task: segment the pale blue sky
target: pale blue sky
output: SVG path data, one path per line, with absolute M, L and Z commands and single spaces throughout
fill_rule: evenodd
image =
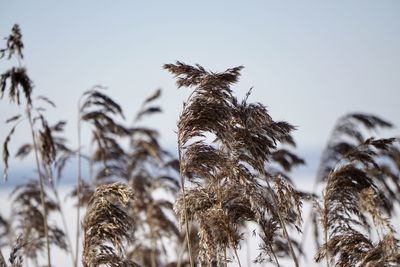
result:
M 163 88 L 163 96 L 159 103 L 166 112 L 147 121 L 161 131 L 164 144 L 169 147 L 175 147 L 175 125 L 184 100 L 187 95 L 186 89 L 177 91 L 173 77 L 161 68 L 163 64 L 180 60 L 191 64 L 198 63 L 211 70 L 220 71 L 233 66 L 244 65 L 241 81 L 234 89 L 241 97 L 250 87 L 254 87 L 251 100 L 266 104 L 275 120 L 286 120 L 299 127 L 295 137 L 299 144 L 299 152 L 315 151 L 322 148 L 336 119 L 349 111 L 365 111 L 378 114 L 400 126 L 400 14 L 400 1 L 163 1 L 10 1 L 0 0 L 0 36 L 6 36 L 14 23 L 19 23 L 22 29 L 25 46 L 25 63 L 36 86 L 35 95 L 44 94 L 57 103 L 58 108 L 48 116 L 52 119 L 67 119 L 69 124 L 67 132 L 72 144 L 76 145 L 75 130 L 77 101 L 82 92 L 97 83 L 110 87 L 109 92 L 124 108 L 129 121 L 145 97 L 158 87 Z M 15 113 L 16 109 L 1 100 L 0 106 L 2 121 Z M 7 130 L 2 127 L 0 136 L 3 140 Z M 26 131 L 16 135 L 19 139 L 26 135 Z M 1 72 L 8 64 L 0 63 Z

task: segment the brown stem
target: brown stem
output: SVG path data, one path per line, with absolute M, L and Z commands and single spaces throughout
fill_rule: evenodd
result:
M 238 255 L 237 250 L 238 249 L 234 248 L 234 253 L 237 259 L 239 267 L 242 267 L 239 256 Z
M 296 267 L 299 267 L 299 265 L 297 257 L 294 251 L 292 243 L 289 237 L 289 235 L 287 231 L 286 225 L 284 221 L 280 211 L 279 210 L 278 202 L 272 189 L 272 188 L 269 183 L 265 173 L 264 174 L 265 180 L 267 185 L 267 189 L 272 198 L 273 204 L 276 208 L 275 210 L 278 216 L 278 219 L 284 235 L 285 239 L 287 240 L 290 252 L 291 255 L 293 260 Z
M 184 253 L 187 241 L 185 237 L 184 242 L 180 244 L 179 252 L 178 254 L 177 265 L 175 266 L 180 267 L 181 267 L 182 263 L 182 257 Z
M 278 267 L 280 267 L 280 265 L 277 257 L 270 243 L 269 245 L 270 249 L 272 253 L 276 263 Z
M 52 170 L 50 169 L 46 169 L 48 177 L 50 178 L 51 182 L 51 188 L 56 199 L 57 204 L 59 208 L 59 212 L 61 217 L 63 226 L 66 236 L 67 240 L 67 244 L 69 248 L 69 254 L 71 255 L 72 263 L 76 262 L 75 261 L 75 257 L 73 252 L 72 243 L 71 237 L 69 233 L 68 228 L 63 210 L 61 201 L 59 196 L 58 191 L 54 183 L 54 179 Z
M 36 165 L 39 177 L 40 190 L 40 194 L 41 204 L 43 208 L 44 226 L 44 234 L 46 239 L 47 259 L 48 263 L 48 267 L 51 267 L 51 263 L 50 246 L 48 231 L 47 214 L 47 210 L 45 205 L 44 192 L 44 179 L 43 174 L 41 170 L 38 153 L 38 149 L 37 145 L 36 140 L 33 124 L 30 104 L 27 104 L 26 111 L 29 121 L 32 137 L 33 142 L 34 150 Z
M 0 250 L 0 267 L 7 267 L 6 262 L 1 251 L 1 248 Z
M 147 213 L 147 219 L 149 226 L 150 231 L 151 247 L 151 267 L 156 267 L 156 247 L 155 238 L 154 227 L 152 218 L 153 210 L 153 203 L 150 203 Z
M 227 267 L 228 266 L 227 261 L 228 263 L 227 256 L 227 249 L 225 246 L 224 251 L 224 267 Z
M 328 211 L 327 205 L 325 199 L 324 200 L 324 213 L 323 220 L 324 226 L 323 224 L 324 236 L 324 242 L 326 246 L 327 246 L 328 239 L 328 218 L 327 209 Z M 327 267 L 329 267 L 330 266 L 329 261 L 329 252 L 328 247 L 327 247 L 326 254 L 326 261 Z
M 250 247 L 250 231 L 249 234 L 246 235 L 246 248 L 247 246 L 246 253 L 246 262 L 247 266 L 251 266 L 251 262 Z M 247 227 L 248 229 L 248 226 Z
M 81 143 L 81 130 L 80 109 L 80 103 L 78 103 L 78 123 L 77 127 L 78 139 L 78 149 L 77 151 L 78 155 L 78 159 L 77 182 L 77 205 L 76 226 L 76 242 L 75 255 L 76 255 L 74 263 L 74 267 L 78 267 L 79 244 L 80 232 L 80 216 L 81 194 Z
M 178 145 L 179 163 L 180 169 L 179 173 L 180 177 L 180 183 L 183 196 L 184 208 L 185 212 L 184 213 L 185 221 L 186 235 L 188 251 L 190 264 L 191 267 L 194 267 L 194 265 L 191 250 L 191 245 L 189 235 L 189 224 L 187 211 L 186 194 L 185 190 L 184 177 L 182 167 L 181 147 L 181 144 L 179 139 L 178 141 Z

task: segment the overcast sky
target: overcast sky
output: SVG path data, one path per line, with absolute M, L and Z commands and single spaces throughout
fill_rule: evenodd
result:
M 286 120 L 299 127 L 295 135 L 301 153 L 321 150 L 337 118 L 348 112 L 357 111 L 376 113 L 400 126 L 400 1 L 236 1 L 36 1 L 0 0 L 0 36 L 7 36 L 14 22 L 20 24 L 26 49 L 24 62 L 35 85 L 35 95 L 46 95 L 59 106 L 48 115 L 51 120 L 64 119 L 68 121 L 67 133 L 72 145 L 76 145 L 76 133 L 77 101 L 84 90 L 98 83 L 109 87 L 108 93 L 123 106 L 129 122 L 138 109 L 143 99 L 157 88 L 163 88 L 163 96 L 159 102 L 165 112 L 147 121 L 150 126 L 157 127 L 161 132 L 164 146 L 175 148 L 176 136 L 174 132 L 183 101 L 187 95 L 186 89 L 176 90 L 174 78 L 162 68 L 163 64 L 180 60 L 190 64 L 198 63 L 213 71 L 221 71 L 234 66 L 245 65 L 240 82 L 235 87 L 236 94 L 241 98 L 250 87 L 254 87 L 250 100 L 260 102 L 267 106 L 275 120 Z M 2 122 L 18 111 L 4 100 L 0 104 Z M 16 134 L 17 140 L 29 140 L 28 131 L 24 130 Z M 9 127 L 1 127 L 0 136 L 3 141 Z M 8 64 L 0 63 L 1 72 L 5 71 Z

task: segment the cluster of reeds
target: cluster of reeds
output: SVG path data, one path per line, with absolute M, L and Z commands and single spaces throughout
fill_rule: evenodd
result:
M 51 249 L 56 246 L 70 255 L 72 265 L 78 267 L 80 258 L 83 266 L 227 266 L 231 261 L 243 266 L 238 251 L 246 244 L 258 242 L 259 255 L 246 265 L 270 263 L 281 267 L 283 257 L 290 259 L 293 266 L 299 266 L 304 249 L 298 239 L 302 230 L 302 201 L 312 201 L 315 208 L 311 214 L 317 246 L 315 260 L 329 266 L 396 266 L 400 264 L 400 253 L 396 230 L 390 221 L 400 200 L 400 141 L 394 138 L 372 138 L 369 132 L 392 127 L 390 123 L 374 115 L 357 113 L 347 115 L 338 121 L 322 157 L 315 188 L 324 188 L 322 196 L 315 192 L 301 192 L 295 188 L 291 174 L 293 168 L 306 162 L 293 151 L 295 143 L 291 134 L 295 127 L 286 122 L 273 120 L 264 104 L 250 102 L 251 89 L 241 101 L 235 96 L 232 87 L 239 81 L 241 66 L 221 72 L 211 72 L 198 65 L 193 66 L 180 62 L 163 66 L 177 78 L 178 88 L 189 87 L 192 91 L 184 105 L 177 125 L 178 145 L 177 158 L 161 146 L 157 130 L 140 125 L 145 116 L 162 112 L 157 102 L 162 90 L 157 90 L 144 101 L 131 123 L 127 123 L 123 109 L 102 86 L 95 86 L 83 94 L 78 104 L 78 149 L 71 149 L 62 133 L 67 122 L 62 121 L 52 124 L 46 119 L 46 107 L 55 108 L 54 103 L 44 96 L 35 97 L 33 84 L 23 63 L 23 45 L 21 30 L 16 24 L 6 42 L 6 48 L 0 50 L 0 58 L 11 60 L 16 59 L 16 66 L 4 72 L 0 78 L 1 98 L 7 92 L 11 102 L 24 106 L 25 113 L 10 118 L 5 123 L 13 125 L 3 144 L 4 177 L 6 181 L 13 133 L 26 121 L 32 138 L 20 146 L 15 154 L 20 160 L 33 153 L 36 164 L 36 171 L 30 180 L 16 187 L 12 194 L 12 213 L 8 218 L 0 215 L 0 248 L 8 247 L 11 251 L 7 261 L 0 249 L 0 267 L 21 266 L 28 263 L 35 266 L 52 266 Z M 77 158 L 76 186 L 72 194 L 76 199 L 77 229 L 75 239 L 71 238 L 58 191 L 58 185 L 67 162 L 72 158 Z M 82 126 L 91 128 L 92 144 L 81 144 Z M 91 172 L 85 174 L 82 168 L 85 160 Z M 54 223 L 56 215 L 63 221 L 61 226 Z M 248 234 L 249 225 L 254 229 L 255 238 Z M 45 264 L 41 258 L 42 253 L 48 257 Z M 80 213 L 83 208 L 85 212 L 84 218 Z
M 158 132 L 153 129 L 142 127 L 136 125 L 144 116 L 156 113 L 162 110 L 152 103 L 161 96 L 161 90 L 157 91 L 146 99 L 136 115 L 132 127 L 117 122 L 113 115 L 118 115 L 123 119 L 122 110 L 117 103 L 95 88 L 84 94 L 85 97 L 81 106 L 81 119 L 93 126 L 93 140 L 96 145 L 90 158 L 95 169 L 92 181 L 93 186 L 119 181 L 128 185 L 136 195 L 131 204 L 131 208 L 128 212 L 133 219 L 133 227 L 136 237 L 127 249 L 129 256 L 144 266 L 159 266 L 170 261 L 172 257 L 165 247 L 165 242 L 173 242 L 178 246 L 182 239 L 178 230 L 176 220 L 173 211 L 173 200 L 179 187 L 176 177 L 178 163 L 171 154 L 161 147 L 158 141 Z M 85 191 L 89 193 L 94 190 L 87 186 Z
M 269 170 L 270 161 L 274 160 L 289 169 L 291 164 L 302 162 L 298 157 L 284 149 L 276 150 L 279 143 L 294 143 L 290 134 L 294 127 L 286 122 L 276 122 L 269 116 L 265 106 L 259 103 L 248 103 L 249 92 L 243 101 L 238 101 L 231 89 L 231 85 L 237 83 L 242 67 L 231 68 L 221 73 L 208 72 L 199 65 L 191 66 L 179 62 L 163 66 L 178 78 L 178 87 L 194 87 L 193 91 L 185 105 L 178 124 L 178 144 L 182 193 L 177 200 L 176 209 L 182 223 L 186 225 L 186 232 L 189 232 L 190 221 L 195 220 L 199 228 L 200 244 L 199 263 L 215 262 L 219 265 L 224 264 L 228 261 L 227 250 L 232 249 L 240 266 L 237 251 L 241 243 L 242 232 L 246 222 L 255 222 L 260 228 L 263 243 L 261 246 L 266 254 L 278 264 L 278 250 L 283 247 L 277 245 L 278 240 L 294 260 L 294 265 L 298 266 L 298 257 L 295 253 L 293 243 L 288 233 L 288 226 L 301 229 L 301 199 L 300 195 L 281 172 Z M 264 259 L 260 255 L 259 262 Z M 191 259 L 194 266 L 195 259 Z M 188 245 L 190 252 L 190 241 Z
M 15 229 L 22 234 L 24 256 L 31 259 L 35 262 L 37 258 L 36 253 L 45 248 L 47 256 L 47 265 L 51 266 L 50 246 L 52 243 L 65 250 L 64 232 L 56 226 L 48 226 L 48 219 L 50 212 L 60 210 L 59 199 L 57 203 L 50 199 L 47 192 L 49 187 L 55 190 L 54 178 L 52 172 L 57 164 L 57 154 L 59 150 L 69 151 L 63 144 L 63 139 L 58 139 L 53 136 L 53 132 L 61 131 L 63 123 L 50 127 L 45 117 L 45 109 L 41 104 L 54 105 L 50 100 L 42 96 L 33 98 L 33 83 L 28 75 L 26 68 L 22 66 L 23 50 L 22 35 L 19 28 L 16 24 L 7 40 L 7 47 L 1 50 L 1 56 L 11 60 L 14 56 L 17 60 L 18 64 L 2 74 L 0 80 L 1 98 L 7 90 L 10 101 L 19 105 L 25 104 L 25 114 L 13 116 L 5 122 L 14 124 L 11 129 L 3 144 L 4 177 L 7 181 L 8 160 L 10 155 L 8 148 L 12 137 L 17 127 L 24 121 L 28 121 L 29 129 L 32 137 L 31 142 L 21 146 L 16 155 L 21 158 L 33 151 L 36 163 L 36 174 L 38 178 L 16 188 L 14 202 L 15 208 L 12 217 L 17 216 L 17 220 L 9 220 L 13 222 L 18 221 L 20 225 Z M 24 104 L 21 98 L 21 92 L 24 96 Z

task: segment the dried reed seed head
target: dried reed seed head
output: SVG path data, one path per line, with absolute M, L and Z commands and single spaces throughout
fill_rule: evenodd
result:
M 394 230 L 390 224 L 389 218 L 383 216 L 381 211 L 382 209 L 382 204 L 379 196 L 376 191 L 371 188 L 367 188 L 362 190 L 359 194 L 359 207 L 362 212 L 368 214 L 370 214 L 373 220 L 374 225 L 377 227 L 381 227 L 386 229 L 390 232 L 394 231 Z
M 56 155 L 56 150 L 52 134 L 52 132 L 46 120 L 41 115 L 42 129 L 39 133 L 39 138 L 40 144 L 39 151 L 42 158 L 43 162 L 49 166 L 54 162 Z
M 185 222 L 185 206 L 184 201 L 186 201 L 187 212 L 189 217 L 195 219 L 199 226 L 200 248 L 200 257 L 202 261 L 209 262 L 220 254 L 223 255 L 224 249 L 228 247 L 233 248 L 238 248 L 241 238 L 239 229 L 245 221 L 249 221 L 254 220 L 255 216 L 243 187 L 238 184 L 224 184 L 223 186 L 219 185 L 211 186 L 204 188 L 194 188 L 186 191 L 186 200 L 180 195 L 177 200 L 175 208 L 182 224 Z
M 10 35 L 6 38 L 5 39 L 7 40 L 6 45 L 7 45 L 5 49 L 0 49 L 0 59 L 3 58 L 8 52 L 8 59 L 12 59 L 11 58 L 15 53 L 18 57 L 23 58 L 23 55 L 22 50 L 24 47 L 22 40 L 22 34 L 20 28 L 18 24 L 14 24 Z
M 87 113 L 90 109 L 95 108 L 101 113 L 108 113 L 121 116 L 123 119 L 124 117 L 122 109 L 119 104 L 114 101 L 113 99 L 97 90 L 95 89 L 104 89 L 104 87 L 95 86 L 93 89 L 86 91 L 83 95 L 85 98 L 83 103 L 80 107 L 80 113 L 85 114 L 83 113 Z
M 32 180 L 24 184 L 16 187 L 11 194 L 13 197 L 13 201 L 12 206 L 15 211 L 15 221 L 16 223 L 15 230 L 22 233 L 21 237 L 25 243 L 23 252 L 25 257 L 34 260 L 36 259 L 39 253 L 45 250 L 45 240 L 44 220 L 47 220 L 53 211 L 58 211 L 59 209 L 57 203 L 50 198 L 45 189 L 44 194 L 44 201 L 47 214 L 47 218 L 44 217 L 43 213 L 43 209 L 41 205 L 41 191 L 37 180 Z M 67 250 L 67 246 L 64 232 L 55 225 L 48 225 L 48 233 L 50 244 L 58 247 L 63 250 Z
M 0 248 L 8 244 L 4 242 L 7 236 L 10 236 L 12 230 L 11 227 L 10 223 L 11 223 L 9 218 L 4 218 L 0 213 Z
M 301 214 L 302 214 L 301 209 L 302 205 L 300 193 L 291 185 L 285 180 L 275 176 L 273 188 L 276 195 L 276 198 L 279 211 L 284 217 L 284 220 L 290 225 L 295 226 L 298 231 L 301 232 L 302 217 Z
M 247 103 L 249 92 L 244 101 L 239 102 L 233 94 L 230 86 L 237 81 L 240 74 L 241 67 L 230 69 L 223 73 L 214 73 L 205 71 L 201 66 L 190 66 L 179 62 L 163 66 L 178 77 L 177 86 L 194 86 L 194 91 L 185 105 L 178 124 L 178 141 L 181 152 L 181 172 L 194 183 L 195 188 L 188 190 L 184 198 L 180 196 L 176 203 L 176 210 L 183 223 L 186 213 L 197 221 L 199 225 L 201 261 L 209 262 L 221 256 L 227 247 L 236 248 L 240 241 L 239 229 L 244 221 L 251 220 L 260 223 L 262 219 L 261 210 L 266 209 L 276 220 L 279 213 L 285 212 L 284 223 L 295 224 L 301 222 L 301 214 L 299 210 L 300 197 L 290 198 L 284 193 L 295 192 L 282 182 L 276 182 L 279 197 L 271 196 L 271 192 L 266 189 L 266 181 L 259 178 L 266 176 L 265 164 L 276 150 L 279 142 L 293 144 L 293 139 L 289 133 L 295 128 L 286 122 L 274 122 L 263 105 L 259 103 L 251 104 Z M 271 205 L 273 199 L 279 199 L 278 207 Z M 291 164 L 299 159 L 290 154 Z M 290 153 L 281 153 L 281 159 Z
M 391 128 L 392 124 L 389 122 L 371 114 L 357 113 L 351 113 L 340 118 L 336 124 L 326 147 L 322 155 L 318 173 L 318 180 L 323 182 L 336 163 L 361 144 L 365 143 L 364 130 L 365 129 L 369 131 L 377 131 L 382 128 Z
M 149 106 L 149 105 L 161 96 L 161 89 L 157 89 L 154 93 L 147 98 L 145 100 L 143 103 L 141 108 L 137 114 L 135 118 L 135 122 L 141 119 L 145 116 L 147 115 L 151 115 L 157 113 L 162 112 L 162 109 L 158 106 Z
M 380 197 L 386 197 L 381 193 L 378 184 L 385 184 L 386 177 L 375 174 L 382 173 L 380 166 L 377 162 L 377 159 L 382 152 L 390 149 L 395 139 L 380 139 L 368 138 L 360 144 L 349 149 L 343 157 L 343 163 L 336 167 L 330 173 L 327 178 L 327 185 L 324 195 L 324 207 L 322 210 L 322 225 L 329 239 L 319 250 L 316 256 L 316 260 L 319 261 L 326 257 L 337 266 L 379 266 L 375 264 L 378 262 L 384 266 L 394 258 L 387 260 L 386 256 L 382 253 L 377 257 L 373 252 L 375 249 L 372 241 L 356 229 L 364 228 L 368 231 L 372 228 L 381 228 L 383 233 L 392 234 L 394 230 L 386 217 L 382 215 L 382 212 L 388 209 L 387 205 L 384 206 L 385 200 L 381 201 Z M 372 254 L 371 258 L 378 257 L 370 261 L 365 259 L 366 254 Z M 372 217 L 372 224 L 367 218 L 367 214 Z M 396 244 L 395 253 L 398 253 L 399 248 Z M 372 123 L 363 122 L 372 128 Z
M 400 257 L 399 242 L 392 233 L 388 233 L 390 234 L 385 235 L 381 241 L 374 247 L 368 251 L 361 262 L 360 266 L 376 267 L 381 266 L 398 266 L 400 263 Z
M 380 242 L 375 245 L 365 236 L 354 230 L 350 230 L 346 233 L 335 237 L 330 240 L 319 249 L 315 259 L 319 263 L 328 254 L 333 255 L 330 262 L 336 266 L 371 266 L 375 267 L 382 266 L 397 266 L 400 262 L 400 252 L 398 242 L 394 237 L 392 233 L 385 235 Z
M 204 68 L 199 65 L 196 65 L 195 67 L 185 64 L 181 62 L 177 61 L 176 64 L 166 64 L 162 67 L 167 70 L 173 74 L 178 78 L 177 82 L 178 88 L 184 86 L 188 87 L 191 86 L 195 86 L 199 84 L 200 83 L 200 79 L 208 73 L 204 70 Z
M 14 244 L 10 253 L 9 260 L 11 267 L 22 267 L 23 265 L 23 255 L 22 257 L 24 247 L 26 246 L 28 242 L 24 241 L 20 236 L 16 239 L 15 244 Z M 5 261 L 3 266 L 6 267 Z M 1 264 L 0 262 L 0 266 L 2 266 Z
M 194 67 L 178 61 L 174 64 L 165 64 L 163 68 L 174 74 L 177 79 L 177 83 L 178 87 L 188 87 L 200 85 L 205 79 L 207 83 L 211 80 L 215 81 L 221 84 L 227 85 L 232 84 L 237 82 L 240 75 L 240 70 L 244 68 L 241 66 L 229 69 L 222 73 L 214 73 L 208 72 L 201 66 L 197 64 Z
M 170 167 L 164 161 L 173 158 L 160 145 L 158 141 L 158 132 L 151 129 L 139 127 L 128 127 L 120 125 L 123 131 L 108 130 L 110 124 L 116 124 L 110 114 L 102 110 L 98 111 L 93 104 L 92 109 L 86 108 L 82 118 L 93 123 L 94 127 L 94 137 L 98 147 L 92 157 L 95 161 L 103 161 L 105 167 L 99 167 L 96 171 L 96 183 L 99 184 L 122 179 L 127 182 L 137 196 L 132 202 L 126 213 L 135 219 L 131 226 L 135 230 L 139 229 L 144 230 L 135 232 L 140 242 L 133 240 L 127 251 L 137 250 L 142 244 L 155 243 L 155 251 L 161 252 L 155 256 L 161 262 L 165 261 L 161 254 L 165 253 L 158 239 L 163 238 L 178 239 L 179 233 L 172 212 L 172 203 L 166 199 L 155 197 L 157 190 L 168 190 L 174 194 L 178 189 L 177 181 L 171 175 L 165 166 Z M 139 117 L 156 112 L 155 106 L 149 106 L 162 92 L 158 91 L 146 100 L 138 114 Z M 128 147 L 120 145 L 122 137 L 128 142 Z M 140 262 L 147 255 L 139 255 L 134 259 Z
M 131 237 L 132 218 L 126 212 L 127 207 L 133 197 L 132 191 L 125 185 L 118 183 L 103 185 L 99 186 L 89 202 L 88 209 L 83 223 L 84 237 L 83 266 L 96 266 L 100 264 L 104 264 L 108 266 L 135 266 L 135 264 L 125 258 L 124 253 L 123 240 L 129 240 Z
M 372 180 L 364 171 L 359 169 L 352 165 L 345 165 L 334 172 L 330 175 L 324 195 L 324 199 L 323 222 L 328 222 L 333 228 L 333 234 L 344 230 L 340 227 L 349 223 L 354 223 L 359 224 L 368 229 L 370 228 L 370 225 L 368 224 L 364 214 L 359 209 L 359 194 L 362 190 L 370 188 L 376 190 Z M 324 224 L 323 226 L 325 231 L 328 231 L 328 227 L 332 229 L 330 226 Z M 356 216 L 357 220 L 352 219 L 348 216 L 351 214 Z
M 304 159 L 299 157 L 299 156 L 290 151 L 286 149 L 279 149 L 271 153 L 271 159 L 279 164 L 285 171 L 289 172 L 295 167 L 299 165 L 304 165 L 305 163 Z
M 327 255 L 331 255 L 330 262 L 336 266 L 354 266 L 361 261 L 366 252 L 373 247 L 371 241 L 367 237 L 360 233 L 354 230 L 349 229 L 346 233 L 332 237 L 329 242 L 325 244 L 319 249 L 314 259 L 317 262 L 321 262 Z
M 1 74 L 0 79 L 0 98 L 2 98 L 6 89 L 8 83 L 8 91 L 9 98 L 11 102 L 16 102 L 19 106 L 20 102 L 20 89 L 21 87 L 25 97 L 28 105 L 32 104 L 31 96 L 33 88 L 33 84 L 28 75 L 25 68 L 15 68 L 15 67 Z

